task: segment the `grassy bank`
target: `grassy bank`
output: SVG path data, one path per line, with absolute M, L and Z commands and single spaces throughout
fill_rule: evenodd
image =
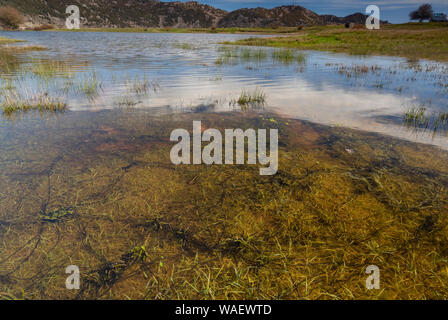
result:
M 0 37 L 0 45 L 4 45 L 6 44 L 13 43 L 22 42 L 21 40 L 17 40 L 4 37 Z
M 295 33 L 287 36 L 267 38 L 268 39 L 254 38 L 245 39 L 234 42 L 226 42 L 226 44 L 296 48 L 296 49 L 329 51 L 361 55 L 377 55 L 400 56 L 413 59 L 429 59 L 439 61 L 448 61 L 448 24 L 440 23 L 409 23 L 411 24 L 391 25 L 383 25 L 381 30 L 351 29 L 347 29 L 342 26 L 309 27 Z
M 53 29 L 47 31 L 54 31 L 58 32 L 62 31 L 79 32 L 113 32 L 136 33 L 223 33 L 234 34 L 238 33 L 269 34 L 288 34 L 297 33 L 298 29 L 295 27 L 265 28 L 175 28 L 167 27 L 165 28 L 94 28 L 68 29 Z

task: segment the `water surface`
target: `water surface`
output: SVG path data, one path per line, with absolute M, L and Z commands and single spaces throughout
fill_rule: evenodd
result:
M 447 255 L 448 251 L 448 152 L 438 147 L 402 140 L 395 137 L 445 146 L 446 136 L 403 128 L 403 113 L 413 106 L 424 105 L 431 114 L 447 110 L 447 65 L 433 62 L 419 62 L 387 57 L 357 57 L 338 54 L 224 46 L 218 42 L 246 37 L 237 35 L 21 32 L 0 34 L 48 47 L 47 51 L 22 54 L 1 77 L 1 99 L 45 97 L 64 101 L 70 110 L 62 113 L 21 113 L 0 117 L 0 299 L 378 299 L 446 299 L 448 293 Z M 172 145 L 170 134 L 175 128 L 191 129 L 193 120 L 201 120 L 204 128 L 262 128 L 279 130 L 279 172 L 274 176 L 260 176 L 258 165 L 172 165 L 169 155 Z M 365 267 L 374 264 L 381 268 L 381 290 L 365 290 Z M 81 290 L 66 290 L 66 266 L 77 265 L 81 273 Z M 246 105 L 237 102 L 240 93 L 257 91 L 266 94 L 266 102 Z
M 66 90 L 66 101 L 71 110 L 95 110 L 129 106 L 137 108 L 165 108 L 170 111 L 177 110 L 203 110 L 204 106 L 216 110 L 229 111 L 229 102 L 239 96 L 243 90 L 252 91 L 259 87 L 265 93 L 269 110 L 295 118 L 309 120 L 317 123 L 354 128 L 447 147 L 445 137 L 435 136 L 430 132 L 417 134 L 411 130 L 403 128 L 403 114 L 413 107 L 424 106 L 428 113 L 448 112 L 448 64 L 427 61 L 409 61 L 403 58 L 383 57 L 365 57 L 310 51 L 294 51 L 293 55 L 300 55 L 302 59 L 275 59 L 275 53 L 282 50 L 270 48 L 245 48 L 219 45 L 219 42 L 241 39 L 247 35 L 207 34 L 100 33 L 40 32 L 1 32 L 0 35 L 26 40 L 28 44 L 42 45 L 50 49 L 45 52 L 37 52 L 31 55 L 36 59 L 48 59 L 52 61 L 61 61 L 70 66 L 69 80 L 63 77 L 49 84 L 41 79 L 24 74 L 21 79 L 21 87 L 34 87 L 36 92 L 55 91 L 57 95 Z M 94 78 L 102 93 L 97 96 L 83 97 L 70 91 L 69 87 L 78 81 L 82 82 Z M 141 81 L 147 84 L 144 94 L 132 92 L 133 83 Z

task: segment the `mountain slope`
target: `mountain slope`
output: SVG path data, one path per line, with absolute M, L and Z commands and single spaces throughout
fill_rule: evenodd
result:
M 82 25 L 88 27 L 162 27 L 166 26 L 181 27 L 210 27 L 216 24 L 227 12 L 210 6 L 192 2 L 183 3 L 179 2 L 160 2 L 152 0 L 86 0 L 82 1 L 74 0 L 0 0 L 0 5 L 10 5 L 15 7 L 28 17 L 26 19 L 34 24 L 45 23 L 50 23 L 60 26 L 64 25 L 66 17 L 65 10 L 68 5 L 77 5 L 80 9 Z
M 26 16 L 27 26 L 31 26 L 48 23 L 61 27 L 65 24 L 66 17 L 65 10 L 68 5 L 77 5 L 81 12 L 81 24 L 85 27 L 185 27 L 193 28 L 197 27 L 208 28 L 216 26 L 221 27 L 258 27 L 339 24 L 350 22 L 364 23 L 366 16 L 360 13 L 341 18 L 331 15 L 319 15 L 312 11 L 300 6 L 283 6 L 270 9 L 260 8 L 236 10 L 230 13 L 213 7 L 195 2 L 160 2 L 156 0 L 86 0 L 82 1 L 76 0 L 0 0 L 0 6 L 9 5 L 15 7 Z
M 294 26 L 306 24 L 320 24 L 321 20 L 319 15 L 307 9 L 300 6 L 284 6 L 271 9 L 260 8 L 250 9 L 241 9 L 233 11 L 220 20 L 218 24 L 219 27 L 260 27 L 273 25 L 284 26 Z

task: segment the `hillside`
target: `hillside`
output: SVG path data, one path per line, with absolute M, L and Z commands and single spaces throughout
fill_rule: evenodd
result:
M 220 20 L 218 24 L 219 27 L 261 27 L 273 25 L 286 26 L 294 26 L 306 24 L 317 24 L 321 23 L 321 19 L 319 15 L 307 9 L 300 6 L 283 6 L 271 9 L 260 8 L 250 9 L 241 9 L 233 11 Z
M 60 27 L 64 25 L 66 17 L 65 8 L 70 5 L 77 5 L 81 12 L 81 22 L 84 27 L 164 27 L 193 28 L 197 27 L 208 28 L 216 26 L 221 27 L 257 27 L 341 24 L 348 22 L 364 23 L 365 15 L 359 13 L 342 18 L 331 15 L 320 15 L 301 6 L 283 6 L 270 9 L 261 8 L 247 9 L 241 9 L 229 12 L 196 2 L 160 2 L 156 0 L 89 0 L 85 1 L 73 0 L 0 0 L 0 6 L 8 5 L 18 8 L 26 17 L 26 26 L 30 27 L 41 24 L 49 23 Z
M 28 22 L 33 25 L 45 23 L 49 23 L 59 26 L 63 26 L 66 18 L 65 8 L 70 5 L 76 5 L 80 8 L 82 25 L 88 27 L 163 27 L 167 26 L 178 27 L 210 27 L 216 24 L 227 12 L 207 5 L 203 5 L 196 2 L 189 2 L 185 3 L 177 2 L 161 2 L 150 0 L 90 0 L 86 1 L 70 0 L 0 0 L 0 5 L 11 5 L 21 11 L 26 17 Z

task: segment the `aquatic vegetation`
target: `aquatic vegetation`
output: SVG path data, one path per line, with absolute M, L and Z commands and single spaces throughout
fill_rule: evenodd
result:
M 72 215 L 73 215 L 73 207 L 68 207 L 70 208 L 60 208 L 56 210 L 49 212 L 43 212 L 41 213 L 41 217 L 42 221 L 47 222 L 53 223 L 58 222 L 65 217 Z
M 301 65 L 305 64 L 306 62 L 306 56 L 304 54 L 298 53 L 295 58 L 297 63 Z
M 8 153 L 0 155 L 0 187 L 2 191 L 0 219 L 0 254 L 9 259 L 0 259 L 0 291 L 5 293 L 4 298 L 21 297 L 24 290 L 28 299 L 373 299 L 441 299 L 448 294 L 446 278 L 447 216 L 448 154 L 437 148 L 342 128 L 332 128 L 261 113 L 203 113 L 201 117 L 205 128 L 277 128 L 281 136 L 279 174 L 269 177 L 259 177 L 257 166 L 173 166 L 169 159 L 170 142 L 167 138 L 173 128 L 186 128 L 197 115 L 189 114 L 154 116 L 152 111 L 143 110 L 130 113 L 113 110 L 96 113 L 73 112 L 66 115 L 63 126 L 55 125 L 56 120 L 27 123 L 30 131 L 24 132 L 12 126 L 0 127 L 0 136 L 7 132 L 28 144 L 0 141 L 3 147 L 9 146 Z M 81 290 L 71 291 L 62 286 L 67 275 L 61 266 L 79 265 L 82 273 Z M 380 266 L 382 290 L 366 290 L 364 269 L 371 264 Z M 55 223 L 43 222 L 38 214 L 43 206 L 58 218 L 61 208 L 73 208 L 73 215 L 66 215 Z M 98 147 L 105 144 L 117 146 L 98 153 Z
M 26 113 L 30 111 L 49 112 L 58 113 L 66 111 L 67 107 L 66 103 L 54 98 L 50 97 L 47 93 L 24 96 L 15 92 L 6 92 L 0 101 L 0 108 L 2 111 L 3 115 L 9 117 L 17 113 Z
M 242 109 L 258 107 L 263 107 L 266 103 L 266 95 L 260 88 L 256 88 L 253 92 L 249 91 L 243 90 L 239 97 L 230 101 L 230 105 L 239 105 Z
M 176 46 L 175 47 L 180 49 L 187 50 L 193 50 L 198 49 L 195 46 L 189 43 L 178 43 L 174 45 Z
M 348 77 L 364 75 L 370 72 L 374 73 L 379 70 L 381 70 L 381 67 L 377 65 L 371 66 L 370 67 L 364 64 L 362 65 L 354 65 L 350 66 L 342 65 L 338 66 L 337 71 L 338 69 L 339 74 L 344 75 Z
M 36 45 L 32 45 L 14 46 L 8 46 L 10 45 L 1 47 L 2 50 L 11 53 L 22 53 L 32 51 L 43 51 L 47 50 L 47 48 L 43 46 Z
M 273 61 L 284 64 L 288 65 L 294 62 L 298 63 L 299 64 L 304 64 L 306 63 L 306 59 L 305 55 L 301 53 L 294 50 L 288 49 L 277 49 L 272 52 L 272 57 Z
M 442 128 L 443 129 L 445 130 L 448 129 L 448 112 L 439 112 L 434 122 L 434 131 L 436 131 Z
M 448 153 L 437 148 L 339 127 L 334 128 L 277 116 L 266 111 L 267 97 L 261 88 L 235 92 L 235 99 L 211 96 L 205 91 L 184 108 L 175 109 L 176 105 L 159 110 L 144 108 L 67 112 L 61 117 L 40 117 L 31 113 L 19 121 L 4 119 L 0 129 L 0 224 L 0 298 L 55 299 L 399 299 L 439 299 L 448 296 L 446 265 L 448 216 Z M 279 171 L 272 177 L 260 177 L 258 165 L 189 166 L 172 164 L 169 158 L 171 148 L 170 133 L 177 128 L 190 128 L 192 119 L 200 117 L 204 129 L 257 128 L 280 130 Z M 33 82 L 39 82 L 38 96 L 41 102 L 63 103 L 60 95 L 73 95 L 82 107 L 104 99 L 107 106 L 131 107 L 139 104 L 156 85 L 144 77 L 128 78 L 117 72 L 103 82 L 106 73 L 80 72 L 67 79 L 44 69 L 53 67 L 35 66 L 37 74 L 26 73 L 27 81 L 7 76 L 0 78 L 2 85 L 1 105 L 8 101 L 21 107 L 11 111 L 10 117 L 33 109 L 45 112 L 47 108 L 22 108 L 37 102 L 24 94 Z M 301 70 L 306 56 L 294 49 L 280 50 L 232 47 L 220 50 L 220 60 L 248 63 L 245 67 L 256 69 L 256 61 L 265 60 L 269 66 Z M 417 106 L 406 115 L 410 124 L 432 129 L 433 125 L 443 128 L 448 118 L 445 113 L 431 115 L 429 105 Z M 73 264 L 81 266 L 81 291 L 66 291 L 64 267 Z M 365 267 L 372 264 L 380 266 L 382 290 L 365 290 Z M 347 73 L 373 76 L 375 67 L 360 65 L 345 68 Z M 212 87 L 224 87 L 225 83 L 210 84 L 206 79 L 219 81 L 212 72 L 201 79 Z M 258 72 L 271 81 L 277 70 L 267 68 Z M 218 106 L 228 107 L 229 101 L 237 112 L 223 113 Z M 373 79 L 369 88 L 378 82 L 387 86 L 387 78 Z M 434 83 L 443 83 L 445 78 L 433 78 Z M 436 69 L 415 66 L 415 70 Z M 110 95 L 117 87 L 117 95 Z M 41 80 L 48 77 L 48 84 Z
M 20 65 L 20 61 L 18 57 L 15 55 L 6 51 L 2 50 L 0 46 L 0 73 L 9 74 L 13 72 L 14 70 L 18 69 Z
M 99 95 L 99 94 L 102 90 L 102 81 L 98 79 L 95 71 L 90 72 L 92 73 L 87 73 L 82 75 L 77 78 L 77 82 L 75 86 L 77 92 L 82 94 L 85 96 L 89 99 L 93 99 Z
M 81 288 L 76 297 L 85 296 L 100 296 L 103 289 L 111 286 L 118 282 L 123 275 L 128 269 L 137 264 L 142 265 L 147 257 L 147 251 L 145 246 L 137 246 L 127 253 L 122 255 L 118 261 L 103 263 L 98 269 L 88 272 Z
M 267 58 L 267 54 L 265 50 L 263 49 L 258 49 L 254 51 L 252 51 L 252 55 L 254 59 L 259 61 L 264 60 Z
M 218 48 L 219 56 L 215 62 L 215 64 L 219 65 L 228 64 L 236 64 L 240 59 L 240 49 L 236 47 L 233 47 L 223 46 Z
M 66 63 L 62 61 L 56 60 L 37 60 L 32 63 L 30 72 L 36 76 L 48 81 L 56 77 L 60 77 L 71 78 L 73 75 L 73 71 L 71 67 Z
M 38 51 L 47 50 L 44 47 L 35 45 L 17 46 L 10 46 L 9 44 L 13 43 L 24 42 L 21 40 L 17 40 L 1 37 L 0 38 L 0 73 L 11 73 L 20 67 L 21 62 L 18 56 L 22 53 L 33 51 Z
M 404 120 L 407 125 L 416 128 L 422 128 L 427 129 L 429 126 L 430 121 L 429 120 L 426 114 L 426 112 L 427 108 L 422 105 L 418 107 L 413 107 L 404 114 Z
M 235 47 L 223 46 L 218 49 L 218 51 L 220 54 L 218 58 L 215 63 L 219 65 L 226 64 L 246 63 L 255 62 L 260 62 L 265 61 L 268 57 L 268 51 L 262 48 L 254 49 L 247 47 Z M 272 60 L 274 62 L 288 65 L 294 62 L 301 64 L 305 64 L 306 60 L 305 55 L 295 50 L 286 49 L 273 50 L 269 56 Z
M 219 57 L 216 61 L 215 59 L 215 64 L 218 65 L 223 65 L 225 62 L 223 58 L 221 57 Z
M 140 101 L 136 100 L 133 96 L 125 95 L 126 96 L 119 97 L 116 102 L 117 106 L 120 107 L 133 107 L 140 103 Z
M 252 51 L 250 49 L 246 48 L 242 48 L 240 52 L 240 55 L 241 59 L 246 60 L 250 60 L 252 56 Z
M 261 48 L 254 50 L 250 48 L 244 47 L 242 47 L 240 52 L 240 56 L 242 61 L 250 62 L 251 61 L 258 62 L 266 60 L 268 55 L 267 54 L 266 50 L 265 50 Z
M 224 64 L 233 64 L 245 62 L 245 63 L 254 62 L 260 62 L 266 60 L 268 56 L 266 50 L 261 48 L 257 49 L 254 49 L 246 47 L 223 46 L 218 48 L 219 56 L 215 63 L 219 65 Z
M 0 300 L 4 301 L 21 300 L 25 300 L 25 295 L 23 291 L 22 294 L 20 297 L 16 296 L 13 294 L 9 292 L 0 292 Z
M 133 80 L 126 80 L 125 83 L 129 88 L 130 92 L 139 95 L 144 95 L 148 94 L 150 90 L 154 91 L 155 92 L 158 90 L 159 86 L 157 82 L 155 81 L 150 81 L 145 77 L 142 79 L 137 78 Z
M 2 78 L 0 79 L 1 87 L 1 91 L 10 91 L 15 89 L 16 87 L 14 80 L 15 79 L 6 78 Z
M 18 40 L 4 37 L 0 37 L 0 45 L 8 44 L 13 43 L 23 42 L 23 40 Z
M 441 112 L 428 114 L 427 108 L 424 104 L 417 107 L 413 107 L 404 114 L 403 117 L 404 122 L 407 127 L 417 131 L 431 130 L 435 136 L 436 133 L 443 133 L 447 132 L 448 128 L 448 112 Z
M 220 52 L 222 57 L 226 59 L 237 58 L 241 57 L 240 56 L 241 48 L 230 46 L 223 46 L 218 48 L 218 52 Z
M 290 64 L 294 59 L 294 54 L 292 50 L 287 49 L 283 49 L 281 50 L 275 50 L 272 52 L 272 56 L 273 60 L 284 64 Z

